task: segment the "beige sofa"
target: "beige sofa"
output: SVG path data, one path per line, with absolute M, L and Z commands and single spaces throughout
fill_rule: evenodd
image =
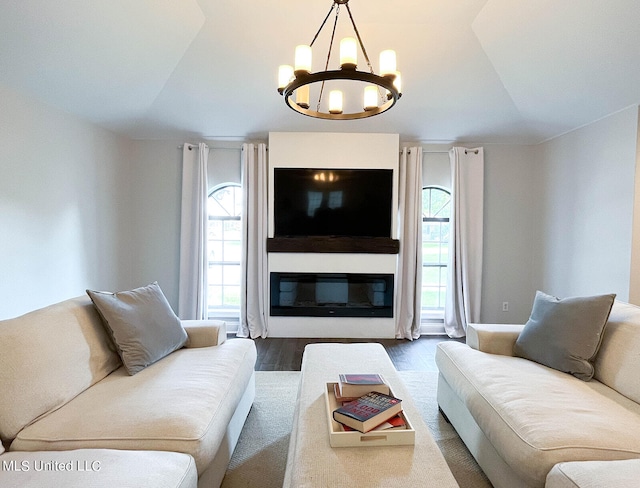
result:
M 24 481 L 35 477 L 33 486 L 47 486 L 49 477 L 61 474 L 32 469 L 38 460 L 68 462 L 95 461 L 101 468 L 90 486 L 146 486 L 130 480 L 134 475 L 148 480 L 149 486 L 192 486 L 193 474 L 197 471 L 198 486 L 219 486 L 255 395 L 254 371 L 256 352 L 254 341 L 243 339 L 226 340 L 224 322 L 183 321 L 188 337 L 187 345 L 132 376 L 127 374 L 94 306 L 88 297 L 78 297 L 0 323 L 0 436 L 6 452 L 0 456 L 0 486 L 5 486 L 6 476 Z M 97 479 L 122 476 L 119 483 L 96 484 Z M 67 476 L 79 481 L 80 470 L 74 468 Z M 55 486 L 75 486 L 67 480 Z M 20 463 L 31 469 L 19 471 Z M 81 481 L 77 486 L 89 486 Z
M 438 345 L 435 359 L 439 369 L 438 404 L 496 488 L 530 487 L 599 486 L 615 487 L 632 486 L 621 481 L 617 467 L 612 461 L 640 458 L 640 307 L 616 301 L 613 306 L 595 362 L 595 377 L 590 381 L 584 381 L 529 360 L 512 356 L 513 346 L 524 326 L 504 325 L 470 325 L 467 331 L 467 343 L 445 342 Z M 624 467 L 626 479 L 640 480 L 640 461 L 631 461 L 619 465 Z M 594 469 L 598 471 L 599 477 L 593 477 Z
M 4 488 L 103 488 L 170 488 L 196 488 L 198 484 L 197 472 L 193 458 L 189 454 L 155 451 L 135 451 L 92 449 L 82 449 L 73 451 L 8 452 L 0 456 L 0 485 Z

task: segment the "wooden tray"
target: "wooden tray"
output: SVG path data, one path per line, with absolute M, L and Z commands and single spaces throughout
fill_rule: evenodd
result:
M 355 431 L 344 431 L 341 424 L 334 420 L 332 415 L 333 411 L 339 407 L 335 397 L 334 390 L 336 383 L 326 383 L 326 388 L 324 392 L 326 406 L 328 427 L 330 443 L 331 447 L 352 447 L 375 446 L 408 445 L 415 445 L 415 431 L 408 417 L 402 412 L 401 414 L 405 420 L 407 428 L 375 431 L 371 431 L 365 434 Z

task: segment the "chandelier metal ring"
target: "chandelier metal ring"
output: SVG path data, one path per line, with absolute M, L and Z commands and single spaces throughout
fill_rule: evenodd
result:
M 369 117 L 380 114 L 390 109 L 402 95 L 397 89 L 393 82 L 394 76 L 383 77 L 372 73 L 350 69 L 342 69 L 340 70 L 325 71 L 298 75 L 288 85 L 279 91 L 283 95 L 288 106 L 297 112 L 310 117 L 337 120 L 354 120 Z M 387 91 L 387 102 L 373 109 L 360 112 L 335 114 L 316 111 L 299 105 L 291 98 L 297 88 L 302 86 L 325 81 L 336 80 L 346 80 L 357 81 L 374 84 L 382 88 Z

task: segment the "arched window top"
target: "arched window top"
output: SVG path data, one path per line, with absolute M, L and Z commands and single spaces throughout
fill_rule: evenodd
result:
M 422 215 L 424 219 L 441 219 L 439 218 L 449 219 L 451 210 L 451 192 L 444 188 L 437 186 L 427 186 L 423 188 Z
M 216 186 L 210 193 L 208 199 L 208 211 L 209 217 L 226 218 L 239 218 L 242 213 L 242 190 L 241 185 L 234 183 L 226 183 Z

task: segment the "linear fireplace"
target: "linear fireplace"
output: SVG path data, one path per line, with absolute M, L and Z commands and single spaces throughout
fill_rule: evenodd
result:
M 393 317 L 393 300 L 394 274 L 364 273 L 304 273 L 270 272 L 270 316 L 342 317 Z

